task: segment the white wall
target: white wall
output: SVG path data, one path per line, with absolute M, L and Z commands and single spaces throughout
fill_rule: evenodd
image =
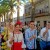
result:
M 50 9 L 46 6 L 48 6 L 48 0 L 46 0 L 40 3 L 36 4 L 35 9 L 35 13 L 38 13 L 40 9 L 41 11 L 43 8 L 43 12 L 44 10 L 47 11 Z
M 29 5 L 25 5 L 25 14 L 26 14 L 30 13 L 31 15 L 31 6 L 32 8 L 31 4 L 27 4 Z
M 48 1 L 49 7 L 49 14 L 50 12 L 50 0 L 48 0 L 49 2 Z
M 43 22 L 46 21 L 50 21 L 50 16 L 43 16 L 41 17 L 35 18 L 35 21 L 40 21 L 40 26 L 42 26 L 43 28 L 44 24 Z

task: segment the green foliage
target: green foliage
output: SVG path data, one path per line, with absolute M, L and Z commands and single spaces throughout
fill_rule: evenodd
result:
M 17 0 L 3 0 L 0 4 L 0 14 L 3 13 L 5 13 L 11 10 L 11 8 L 12 10 L 15 4 L 13 3 Z
M 10 8 L 7 1 L 6 3 L 6 0 L 3 0 L 1 3 L 0 8 L 0 14 L 7 13 L 5 12 L 9 11 Z

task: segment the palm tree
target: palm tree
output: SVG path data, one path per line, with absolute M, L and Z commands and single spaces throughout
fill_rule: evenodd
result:
M 1 5 L 0 9 L 1 7 L 1 12 L 4 17 L 4 21 L 5 23 L 6 12 L 8 12 L 10 7 L 9 6 L 7 0 L 4 0 L 2 1 L 0 7 Z
M 2 12 L 3 16 L 4 14 L 4 22 L 5 20 L 6 15 L 7 13 L 7 18 L 10 18 L 12 17 L 14 11 L 13 7 L 15 6 L 15 1 L 17 0 L 4 0 L 1 2 Z M 10 11 L 10 15 L 9 13 Z M 8 16 L 9 14 L 9 17 Z
M 0 6 L 0 24 L 1 22 L 1 17 L 3 16 L 2 13 L 2 6 Z
M 19 6 L 22 4 L 26 5 L 25 4 L 29 1 L 27 0 L 17 0 L 18 4 L 17 5 L 17 20 L 20 20 L 19 12 L 20 8 Z M 26 1 L 27 1 L 27 2 L 26 3 Z
M 17 21 L 20 20 L 19 13 L 19 0 L 17 0 L 18 4 L 17 5 Z
M 17 21 L 20 20 L 20 15 L 19 17 L 20 13 L 19 15 L 20 11 L 20 7 L 19 6 L 23 3 L 21 1 L 23 0 L 19 1 L 21 0 L 17 0 Z
M 10 0 L 9 3 L 10 9 L 10 13 L 9 18 L 12 19 L 13 18 L 14 6 L 16 6 L 16 2 L 15 4 L 16 0 Z

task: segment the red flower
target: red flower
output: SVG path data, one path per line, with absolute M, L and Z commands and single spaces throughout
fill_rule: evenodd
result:
M 15 23 L 21 25 L 23 23 L 20 21 L 18 21 Z

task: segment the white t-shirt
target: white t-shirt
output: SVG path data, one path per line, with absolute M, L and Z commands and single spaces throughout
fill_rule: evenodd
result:
M 50 41 L 50 29 L 48 29 L 48 34 L 47 32 L 45 36 L 43 36 L 43 34 L 46 30 L 46 26 L 45 28 L 42 28 L 40 32 L 40 36 L 42 40 L 46 41 Z
M 48 41 L 50 41 L 50 28 L 48 31 L 49 36 L 48 34 Z

